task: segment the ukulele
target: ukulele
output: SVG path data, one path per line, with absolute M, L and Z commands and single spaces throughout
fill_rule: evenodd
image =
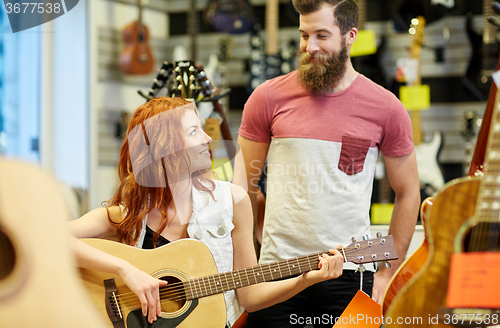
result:
M 149 45 L 149 35 L 148 28 L 142 22 L 142 7 L 140 1 L 142 0 L 138 0 L 138 5 L 139 15 L 138 20 L 131 23 L 124 28 L 123 35 L 125 47 L 120 53 L 119 62 L 121 70 L 126 74 L 135 75 L 144 75 L 152 72 L 155 62 L 153 54 Z

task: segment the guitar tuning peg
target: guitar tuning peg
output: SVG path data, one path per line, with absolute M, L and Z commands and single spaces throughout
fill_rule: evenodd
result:
M 387 269 L 391 268 L 391 265 L 389 261 L 386 261 L 385 264 L 386 268 L 389 268 Z
M 376 233 L 376 237 L 379 238 L 383 236 L 382 231 L 381 233 L 380 231 Z
M 377 271 L 377 263 L 376 262 L 372 262 L 373 267 L 374 271 Z
M 351 237 L 351 240 L 352 242 L 356 242 L 357 240 L 355 237 Z
M 357 269 L 356 272 L 365 272 L 366 270 L 366 269 L 363 264 L 360 264 Z
M 363 236 L 363 240 L 365 241 L 370 239 L 370 235 L 366 234 L 364 235 Z

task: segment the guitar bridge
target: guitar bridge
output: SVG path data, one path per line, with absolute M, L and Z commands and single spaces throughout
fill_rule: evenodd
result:
M 123 314 L 120 303 L 117 288 L 114 279 L 108 279 L 104 281 L 105 293 L 105 302 L 106 310 L 114 328 L 125 328 L 124 317 L 123 319 Z

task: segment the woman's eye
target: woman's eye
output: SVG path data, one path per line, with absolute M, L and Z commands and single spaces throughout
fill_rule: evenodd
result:
M 196 133 L 196 129 L 193 129 L 191 133 L 190 134 L 190 135 L 194 135 Z

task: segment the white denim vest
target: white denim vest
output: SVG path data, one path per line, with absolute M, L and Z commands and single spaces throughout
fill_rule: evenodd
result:
M 227 272 L 233 270 L 233 246 L 231 232 L 234 228 L 233 221 L 233 200 L 229 182 L 214 180 L 216 187 L 213 193 L 216 201 L 206 192 L 201 191 L 193 187 L 192 191 L 193 201 L 193 213 L 187 230 L 189 237 L 202 241 L 210 250 L 214 258 L 219 273 Z M 244 311 L 243 307 L 238 303 L 235 290 L 224 292 L 224 298 L 226 303 L 227 317 L 227 323 L 230 328 Z M 143 224 L 139 239 L 136 247 L 141 248 L 143 243 L 146 232 L 147 217 L 143 220 Z

